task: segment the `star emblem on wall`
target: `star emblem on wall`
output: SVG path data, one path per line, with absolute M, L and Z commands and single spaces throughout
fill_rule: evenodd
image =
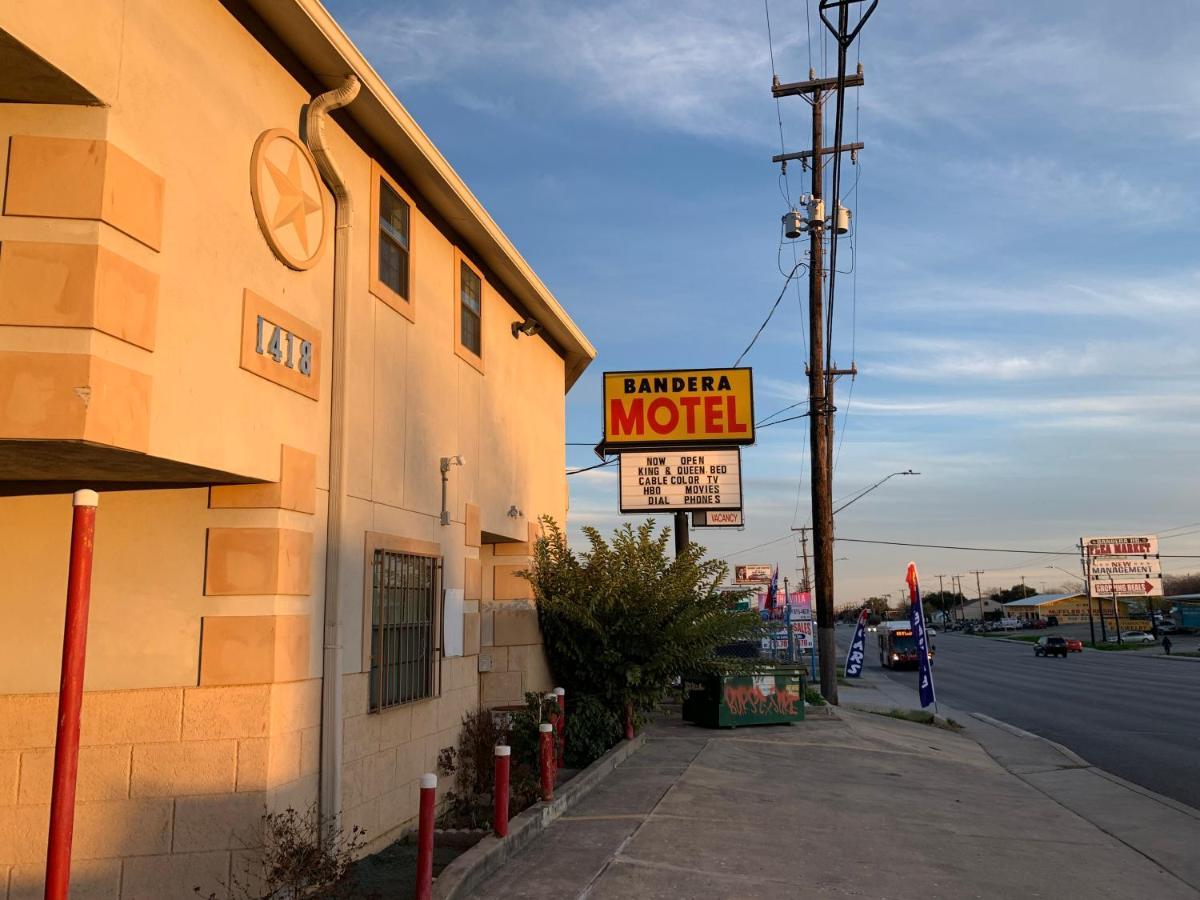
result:
M 298 137 L 283 129 L 272 129 L 262 134 L 256 142 L 252 156 L 251 178 L 252 198 L 261 231 L 277 257 L 291 268 L 302 270 L 313 266 L 321 256 L 327 237 L 328 205 L 313 158 Z

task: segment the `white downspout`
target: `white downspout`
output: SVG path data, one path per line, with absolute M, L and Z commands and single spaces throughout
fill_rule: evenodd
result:
M 321 838 L 328 839 L 340 823 L 343 727 L 341 682 L 342 668 L 342 641 L 339 604 L 339 554 L 342 535 L 342 511 L 345 480 L 343 458 L 345 435 L 347 308 L 349 289 L 349 251 L 352 216 L 352 198 L 328 146 L 325 130 L 328 112 L 352 103 L 361 88 L 357 77 L 349 74 L 341 86 L 311 99 L 305 118 L 305 140 L 325 181 L 335 198 L 335 211 L 332 362 L 328 464 L 328 490 L 324 602 L 319 786 L 319 814 L 325 824 Z

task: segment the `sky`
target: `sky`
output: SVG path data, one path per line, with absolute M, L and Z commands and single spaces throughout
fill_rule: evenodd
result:
M 1073 588 L 1080 535 L 1160 532 L 1163 554 L 1200 554 L 1200 269 L 1196 199 L 1200 178 L 1200 24 L 1190 0 L 1158 0 L 1151 16 L 1122 0 L 996 3 L 983 0 L 882 0 L 849 55 L 865 67 L 865 85 L 847 94 L 844 139 L 866 143 L 857 165 L 844 167 L 841 196 L 854 215 L 854 231 L 840 243 L 832 358 L 860 372 L 838 384 L 834 497 L 847 497 L 897 470 L 922 473 L 890 480 L 837 517 L 836 606 L 902 589 L 906 562 L 916 560 L 928 592 L 939 574 L 963 574 L 973 597 L 977 569 L 984 590 L 1025 581 L 1038 589 Z M 597 462 L 589 446 L 600 438 L 600 378 L 603 370 L 728 367 L 750 341 L 807 245 L 782 241 L 779 217 L 810 187 L 797 164 L 782 179 L 771 155 L 809 146 L 809 108 L 801 98 L 771 99 L 772 66 L 784 83 L 836 72 L 836 54 L 817 18 L 816 0 L 770 3 L 771 42 L 763 4 L 722 0 L 554 2 L 395 2 L 327 0 L 331 11 L 596 346 L 598 357 L 567 397 L 567 441 L 571 468 Z M 794 580 L 799 566 L 793 528 L 810 524 L 806 418 L 764 429 L 743 453 L 745 529 L 693 531 L 693 538 L 730 563 L 772 563 Z M 806 397 L 804 285 L 790 289 L 744 363 L 753 367 L 758 419 Z M 615 465 L 571 476 L 570 534 L 589 524 L 607 532 L 633 518 L 619 516 Z M 1062 556 L 926 549 L 852 542 L 848 539 L 1062 552 Z M 1197 559 L 1163 559 L 1167 573 L 1200 570 Z

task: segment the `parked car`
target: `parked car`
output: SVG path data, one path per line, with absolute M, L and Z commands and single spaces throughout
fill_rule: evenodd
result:
M 1154 643 L 1155 639 L 1153 635 L 1149 633 L 1138 631 L 1127 631 L 1120 634 L 1121 640 L 1133 643 Z
M 1034 646 L 1035 656 L 1045 657 L 1052 656 L 1060 656 L 1065 659 L 1069 653 L 1065 638 L 1057 636 L 1046 636 L 1038 638 Z
M 1016 618 L 1007 617 L 1000 620 L 998 624 L 998 629 L 1006 631 L 1014 631 L 1020 629 L 1020 620 Z
M 1047 627 L 1059 627 L 1059 622 L 1058 617 L 1054 615 L 1047 616 Z
M 1157 627 L 1160 634 L 1174 634 L 1180 631 L 1179 626 L 1170 620 L 1162 620 Z
M 1083 644 L 1082 640 L 1074 638 L 1064 638 L 1069 652 L 1082 652 L 1083 648 Z

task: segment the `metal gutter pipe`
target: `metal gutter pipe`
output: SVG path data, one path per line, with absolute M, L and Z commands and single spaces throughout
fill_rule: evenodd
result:
M 341 680 L 342 668 L 342 643 L 338 589 L 340 569 L 339 560 L 342 532 L 342 511 L 345 483 L 343 456 L 345 437 L 347 313 L 349 289 L 349 249 L 353 207 L 350 192 L 328 146 L 325 129 L 329 112 L 353 102 L 361 85 L 357 77 L 349 74 L 340 86 L 311 99 L 305 117 L 305 143 L 311 151 L 323 179 L 335 197 L 335 215 L 332 359 L 324 600 L 319 787 L 319 809 L 323 841 L 336 833 L 341 813 L 342 736 L 343 732 Z

